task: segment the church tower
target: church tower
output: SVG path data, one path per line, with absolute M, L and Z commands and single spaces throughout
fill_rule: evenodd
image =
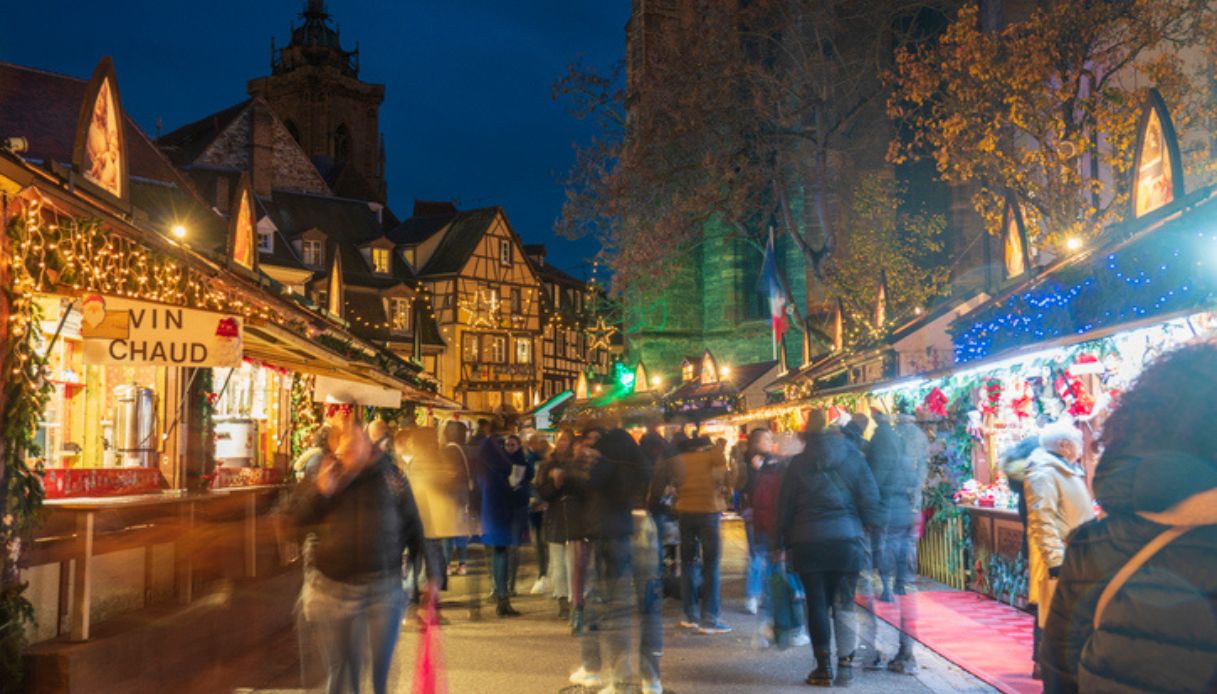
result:
M 288 45 L 278 50 L 271 42 L 271 75 L 250 80 L 247 87 L 249 95 L 266 101 L 309 156 L 337 195 L 383 203 L 386 198 L 383 138 L 379 132 L 378 111 L 384 95 L 384 85 L 367 83 L 359 79 L 359 50 L 347 51 L 342 47 L 338 29 L 327 11 L 323 0 L 308 0 L 301 16 L 302 24 L 293 27 Z

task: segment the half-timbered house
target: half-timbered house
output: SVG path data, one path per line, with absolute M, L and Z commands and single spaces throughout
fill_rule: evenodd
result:
M 388 234 L 429 291 L 439 332 L 449 348 L 433 359 L 424 358 L 424 368 L 438 380 L 442 392 L 472 411 L 491 412 L 503 406 L 522 413 L 541 398 L 541 380 L 538 356 L 541 334 L 542 282 L 502 209 L 495 207 L 460 212 L 452 204 L 419 202 L 412 217 Z

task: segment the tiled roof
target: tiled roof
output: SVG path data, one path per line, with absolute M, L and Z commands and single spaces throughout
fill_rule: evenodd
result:
M 414 216 L 404 221 L 388 232 L 387 236 L 397 244 L 413 245 L 421 243 L 440 231 L 457 215 L 453 214 L 442 214 L 444 215 Z
M 775 367 L 779 362 L 772 360 L 731 367 L 729 376 L 720 378 L 718 383 L 708 384 L 703 385 L 700 381 L 700 374 L 693 380 L 678 387 L 669 397 L 673 399 L 683 399 L 700 398 L 722 393 L 736 394 L 740 393 Z M 700 372 L 700 358 L 696 358 L 696 370 Z
M 29 143 L 29 150 L 21 155 L 27 159 L 44 161 L 51 160 L 66 164 L 71 162 L 77 123 L 87 84 L 86 80 L 0 62 L 0 137 L 25 137 Z M 191 185 L 173 166 L 128 115 L 124 120 L 124 133 L 131 176 L 176 184 L 189 191 Z
M 177 166 L 186 166 L 196 161 L 213 141 L 249 106 L 251 100 L 247 99 L 227 108 L 180 127 L 160 137 L 156 142 Z
M 501 210 L 497 206 L 459 213 L 446 228 L 443 238 L 419 274 L 424 275 L 450 274 L 460 272 Z

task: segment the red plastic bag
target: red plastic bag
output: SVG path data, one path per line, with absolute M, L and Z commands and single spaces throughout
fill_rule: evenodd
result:
M 437 605 L 438 597 L 433 591 L 426 600 L 426 610 L 419 639 L 413 679 L 413 694 L 446 694 L 447 690 L 440 669 L 442 664 L 439 621 Z

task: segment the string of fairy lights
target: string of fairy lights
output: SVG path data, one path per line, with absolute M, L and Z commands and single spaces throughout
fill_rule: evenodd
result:
M 96 220 L 81 220 L 66 216 L 42 199 L 34 198 L 27 202 L 22 211 L 25 232 L 14 248 L 14 256 L 25 259 L 20 265 L 26 270 L 14 278 L 20 293 L 29 295 L 67 289 L 75 292 L 90 291 L 124 297 L 240 314 L 247 319 L 255 318 L 302 332 L 308 332 L 308 325 L 266 301 L 260 300 L 217 276 L 212 276 L 156 251 L 136 240 L 113 232 Z

